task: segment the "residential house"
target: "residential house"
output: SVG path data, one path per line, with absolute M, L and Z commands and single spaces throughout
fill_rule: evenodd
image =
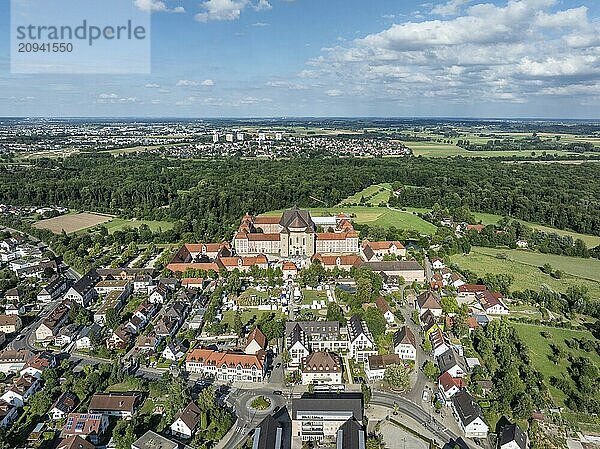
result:
M 388 324 L 394 324 L 395 320 L 395 316 L 388 303 L 383 297 L 379 296 L 376 300 L 375 303 L 376 307 L 381 311 Z
M 49 352 L 45 351 L 40 353 L 39 353 L 29 359 L 22 369 L 20 371 L 20 375 L 30 375 L 39 379 L 42 375 L 45 370 L 49 368 L 53 368 L 57 366 L 56 356 Z
M 477 299 L 477 294 L 482 293 L 488 289 L 485 285 L 473 284 L 463 284 L 458 287 L 457 294 L 456 298 L 459 304 L 467 304 L 475 302 Z
M 342 384 L 342 364 L 340 357 L 334 353 L 322 351 L 318 351 L 310 354 L 303 360 L 301 372 L 302 382 L 303 385 L 314 384 Z
M 36 330 L 35 335 L 37 341 L 46 342 L 53 340 L 59 329 L 68 319 L 70 309 L 66 302 L 63 301 L 43 320 Z
M 0 332 L 7 334 L 12 334 L 18 332 L 22 327 L 22 322 L 21 318 L 17 315 L 11 314 L 12 315 L 0 314 Z
M 463 388 L 466 386 L 464 381 L 461 377 L 456 378 L 451 376 L 450 372 L 445 372 L 438 378 L 438 388 L 447 405 L 451 405 L 451 398 Z
M 88 413 L 100 413 L 104 415 L 122 418 L 131 418 L 137 409 L 141 402 L 141 397 L 140 393 L 134 392 L 124 392 L 120 393 L 95 393 L 92 397 L 88 409 Z
M 353 268 L 361 266 L 363 262 L 360 256 L 355 254 L 349 255 L 331 255 L 315 254 L 311 259 L 312 264 L 313 263 L 319 262 L 325 269 L 330 270 L 336 269 L 342 270 L 349 271 Z
M 127 348 L 130 344 L 133 338 L 133 334 L 122 324 L 113 331 L 111 335 L 106 341 L 106 345 L 108 349 L 113 350 L 122 350 Z
M 354 358 L 357 362 L 362 363 L 371 355 L 377 354 L 375 342 L 373 337 L 364 320 L 363 320 L 357 315 L 353 315 L 348 322 L 347 328 L 349 337 L 348 344 L 349 354 L 351 358 Z
M 464 377 L 466 374 L 467 370 L 464 362 L 462 356 L 459 355 L 454 348 L 450 348 L 441 355 L 437 357 L 437 361 L 439 369 L 441 374 L 448 372 L 453 378 Z
M 399 356 L 403 360 L 409 360 L 416 361 L 417 345 L 415 336 L 408 326 L 404 326 L 394 333 L 393 339 L 394 349 L 394 353 Z
M 24 299 L 24 296 L 22 292 L 17 288 L 12 288 L 8 290 L 7 290 L 4 295 L 6 302 L 19 303 Z
M 85 440 L 85 439 L 78 435 L 72 435 L 60 441 L 55 449 L 95 449 L 95 445 L 89 441 Z
M 75 341 L 75 348 L 78 350 L 87 350 L 92 348 L 92 339 L 94 335 L 99 336 L 101 332 L 101 327 L 95 323 L 90 326 L 85 326 L 80 332 L 78 336 Z
M 502 428 L 498 440 L 498 449 L 527 449 L 528 439 L 527 434 L 516 424 L 508 424 Z
M 424 292 L 417 297 L 415 304 L 420 316 L 424 314 L 428 310 L 432 313 L 434 317 L 439 317 L 442 315 L 443 311 L 441 304 L 436 295 L 432 292 Z
M 434 331 L 429 334 L 429 338 L 432 344 L 432 355 L 437 358 L 449 350 L 450 346 L 444 334 L 439 327 L 436 327 Z
M 364 365 L 365 374 L 369 382 L 380 381 L 384 378 L 386 368 L 391 365 L 401 365 L 404 363 L 397 354 L 389 354 L 385 355 L 370 355 Z
M 164 304 L 167 299 L 169 291 L 165 285 L 160 282 L 153 290 L 148 297 L 148 301 L 154 304 Z
M 492 315 L 509 315 L 509 310 L 502 300 L 503 296 L 501 293 L 493 293 L 487 290 L 476 294 L 477 299 L 481 305 L 485 313 Z
M 132 443 L 131 449 L 179 449 L 179 444 L 168 439 L 150 430 L 145 433 L 142 436 Z
M 179 438 L 186 439 L 192 438 L 201 421 L 202 411 L 195 402 L 192 401 L 180 412 L 175 416 L 175 420 L 170 427 L 172 434 Z
M 12 404 L 3 400 L 0 400 L 0 427 L 7 428 L 17 419 L 18 415 L 18 408 Z
M 182 359 L 185 355 L 188 349 L 182 342 L 175 340 L 177 341 L 167 344 L 165 348 L 162 353 L 162 355 L 165 359 L 170 360 L 176 362 Z
M 52 277 L 47 285 L 41 289 L 37 296 L 38 301 L 46 303 L 51 302 L 58 299 L 65 291 L 67 287 L 67 283 L 65 278 L 59 275 Z
M 153 331 L 148 335 L 141 335 L 137 337 L 135 345 L 135 350 L 142 353 L 155 353 L 163 338 L 163 337 L 156 335 Z
M 254 355 L 258 353 L 259 351 L 263 351 L 267 349 L 267 341 L 266 337 L 262 331 L 257 327 L 248 335 L 246 345 L 244 349 L 244 353 Z
M 140 274 L 135 276 L 133 284 L 133 291 L 136 293 L 143 292 L 147 292 L 149 288 L 153 283 L 153 279 L 151 275 L 145 274 Z
M 250 355 L 242 353 L 214 351 L 207 349 L 195 349 L 186 355 L 186 370 L 190 373 L 202 374 L 207 377 L 227 381 L 255 382 L 259 382 L 263 381 L 266 371 L 266 354 L 260 351 L 254 355 Z
M 386 256 L 391 255 L 402 258 L 406 257 L 406 248 L 398 241 L 383 241 L 371 242 L 365 239 L 362 244 L 361 254 L 362 254 L 366 261 L 376 260 L 381 261 Z
M 295 263 L 294 263 L 290 261 L 287 261 L 282 264 L 283 279 L 286 280 L 293 279 L 297 276 L 298 272 L 298 268 Z
M 8 315 L 15 315 L 20 316 L 25 314 L 26 313 L 26 309 L 25 304 L 19 303 L 14 303 L 10 302 L 12 303 L 7 303 L 5 307 L 5 314 Z
M 29 359 L 31 359 L 34 355 L 32 352 L 26 349 L 21 350 L 5 350 L 0 352 L 0 372 L 5 374 L 18 373 L 23 369 Z
M 76 324 L 69 324 L 69 325 L 62 327 L 58 332 L 54 339 L 54 346 L 62 348 L 72 343 L 77 337 L 79 333 L 80 326 Z
M 435 257 L 431 259 L 431 263 L 433 270 L 441 270 L 446 267 L 442 259 L 438 257 Z
M 67 417 L 65 425 L 62 430 L 61 435 L 62 438 L 66 438 L 76 436 L 89 440 L 92 444 L 96 445 L 100 444 L 100 440 L 109 426 L 109 420 L 107 416 L 103 414 L 85 413 L 70 413 Z
M 39 379 L 30 375 L 26 374 L 14 380 L 12 386 L 4 392 L 4 393 L 0 398 L 8 403 L 21 408 L 28 400 L 28 398 L 41 388 L 41 384 Z
M 485 423 L 482 411 L 480 407 L 466 389 L 464 389 L 454 395 L 451 400 L 452 402 L 453 413 L 461 429 L 464 433 L 466 437 L 473 438 L 485 438 L 489 430 L 489 426 Z
M 51 420 L 55 421 L 60 420 L 64 418 L 70 413 L 74 410 L 78 402 L 79 402 L 77 397 L 74 393 L 70 392 L 63 392 L 59 397 L 54 403 L 52 407 L 48 413 Z
M 91 270 L 68 289 L 65 295 L 65 299 L 77 303 L 82 307 L 87 308 L 97 297 L 97 293 L 94 287 L 100 280 L 100 277 L 95 270 Z

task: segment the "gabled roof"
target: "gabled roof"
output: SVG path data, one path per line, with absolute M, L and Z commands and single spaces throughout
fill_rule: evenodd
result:
M 420 309 L 437 309 L 441 310 L 442 307 L 436 296 L 431 292 L 424 292 L 417 297 L 417 303 Z
M 88 410 L 96 412 L 114 411 L 125 412 L 129 412 L 133 413 L 140 398 L 140 394 L 135 392 L 125 392 L 123 393 L 95 393 L 92 397 L 89 405 Z
M 60 441 L 56 449 L 95 449 L 95 445 L 84 439 L 78 435 L 72 435 Z
M 365 432 L 362 426 L 354 418 L 350 418 L 340 427 L 337 433 L 337 449 L 365 449 L 366 445 L 366 441 Z
M 447 371 L 455 366 L 459 366 L 462 371 L 466 371 L 463 363 L 460 357 L 456 351 L 452 347 L 439 356 L 437 361 L 441 374 Z
M 201 410 L 196 403 L 192 401 L 179 413 L 175 417 L 175 421 L 181 419 L 189 429 L 193 432 L 199 424 L 201 419 Z
M 259 346 L 263 349 L 265 349 L 267 345 L 267 339 L 263 332 L 257 327 L 248 335 L 246 347 L 253 341 L 256 341 Z
M 296 207 L 285 211 L 281 217 L 279 224 L 284 228 L 295 228 L 304 229 L 308 228 L 311 230 L 315 230 L 315 225 L 311 217 L 309 212 L 306 210 L 301 210 Z
M 511 442 L 515 442 L 520 449 L 526 449 L 527 445 L 527 436 L 523 430 L 515 423 L 507 425 L 502 429 L 499 440 L 500 448 L 506 444 Z
M 465 387 L 465 381 L 461 378 L 453 378 L 448 372 L 444 372 L 439 378 L 438 381 L 439 385 L 443 388 L 444 392 L 448 392 L 451 388 L 455 387 L 459 389 Z
M 464 427 L 468 425 L 479 418 L 483 421 L 484 420 L 482 412 L 480 407 L 466 389 L 463 389 L 452 397 L 452 403 Z
M 393 340 L 394 348 L 401 344 L 410 344 L 415 348 L 417 347 L 416 343 L 416 339 L 414 334 L 408 326 L 404 326 L 398 330 L 394 335 Z
M 402 364 L 402 361 L 398 355 L 399 354 L 387 354 L 385 355 L 372 355 L 368 356 L 368 362 L 370 370 L 377 370 L 384 369 L 391 365 L 398 365 Z
M 391 308 L 390 308 L 388 303 L 383 297 L 379 296 L 375 301 L 375 303 L 378 309 L 384 314 L 388 312 L 392 312 Z

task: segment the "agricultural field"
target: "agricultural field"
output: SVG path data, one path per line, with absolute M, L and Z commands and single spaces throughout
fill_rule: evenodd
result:
M 569 377 L 567 370 L 569 363 L 567 360 L 561 360 L 558 365 L 551 362 L 548 357 L 552 354 L 550 344 L 560 345 L 576 356 L 582 356 L 589 357 L 596 365 L 600 365 L 600 356 L 595 352 L 586 352 L 580 349 L 571 349 L 566 347 L 565 340 L 576 338 L 594 339 L 593 335 L 588 331 L 565 329 L 529 324 L 512 322 L 511 324 L 516 330 L 521 339 L 525 342 L 528 347 L 532 362 L 535 368 L 543 374 L 553 399 L 560 405 L 564 405 L 565 393 L 550 385 L 549 380 L 551 376 L 559 377 L 562 376 Z M 540 335 L 542 331 L 549 333 L 551 337 L 547 339 Z
M 543 284 L 555 291 L 566 292 L 569 287 L 582 285 L 586 287 L 592 297 L 600 300 L 600 282 L 586 279 L 573 275 L 568 275 L 559 280 L 542 272 L 539 267 L 518 261 L 498 258 L 495 254 L 504 253 L 503 249 L 494 249 L 473 247 L 471 253 L 467 255 L 458 254 L 451 257 L 451 262 L 456 264 L 463 269 L 469 270 L 482 277 L 485 273 L 508 274 L 513 275 L 514 281 L 511 287 L 511 291 L 522 291 L 528 289 L 538 290 Z M 553 256 L 565 259 L 562 263 L 567 264 L 567 259 L 571 259 L 564 256 Z M 589 260 L 581 259 L 581 265 L 591 262 Z M 546 255 L 539 254 L 540 261 L 545 260 Z
M 343 206 L 345 207 L 321 208 L 308 208 L 312 216 L 325 216 L 337 214 L 341 212 L 348 214 L 356 223 L 380 226 L 388 228 L 393 226 L 400 229 L 414 230 L 423 234 L 432 234 L 436 232 L 437 227 L 408 211 L 379 207 L 357 206 Z M 282 215 L 282 210 L 268 212 L 262 215 L 269 216 Z
M 156 232 L 160 230 L 165 231 L 172 229 L 174 225 L 172 222 L 164 221 L 159 221 L 141 220 L 133 219 L 113 218 L 108 222 L 103 224 L 104 228 L 105 226 L 111 234 L 118 230 L 121 230 L 127 227 L 132 228 L 139 228 L 142 224 L 148 225 L 151 231 Z
M 63 230 L 68 234 L 79 231 L 109 222 L 114 217 L 110 216 L 83 212 L 85 213 L 80 213 L 68 214 L 48 219 L 38 221 L 33 226 L 40 229 L 46 229 L 56 234 L 60 234 Z

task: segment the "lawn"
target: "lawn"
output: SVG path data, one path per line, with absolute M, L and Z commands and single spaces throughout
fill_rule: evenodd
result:
M 564 393 L 556 388 L 550 385 L 549 380 L 551 376 L 557 377 L 561 375 L 568 377 L 567 371 L 568 361 L 563 360 L 557 365 L 550 361 L 548 356 L 552 354 L 550 347 L 551 343 L 561 346 L 576 356 L 585 356 L 590 358 L 596 365 L 600 365 L 600 356 L 594 352 L 586 352 L 579 349 L 568 349 L 564 343 L 566 339 L 577 338 L 582 338 L 594 339 L 591 333 L 587 331 L 564 329 L 529 324 L 517 323 L 512 323 L 520 338 L 525 342 L 529 349 L 529 353 L 534 367 L 544 375 L 545 381 L 554 400 L 558 402 L 558 405 L 563 405 L 565 397 Z M 540 334 L 541 330 L 551 334 L 551 338 L 547 339 Z
M 451 261 L 464 269 L 472 271 L 481 277 L 487 273 L 501 273 L 510 274 L 514 277 L 514 281 L 511 287 L 511 291 L 523 291 L 527 289 L 539 290 L 542 285 L 546 285 L 553 290 L 560 292 L 565 292 L 570 286 L 585 285 L 593 298 L 600 299 L 600 283 L 582 278 L 569 276 L 562 279 L 556 279 L 544 273 L 536 266 L 529 265 L 515 260 L 498 259 L 495 254 L 504 252 L 505 250 L 473 247 L 470 254 L 466 255 L 458 254 L 451 257 Z M 486 253 L 492 251 L 493 256 Z
M 174 223 L 166 221 L 158 221 L 140 220 L 132 219 L 114 218 L 107 223 L 103 224 L 104 228 L 105 226 L 111 234 L 118 230 L 121 230 L 127 227 L 132 228 L 139 228 L 143 224 L 148 225 L 151 231 L 156 232 L 160 230 L 164 231 L 172 229 L 174 225 Z
M 320 216 L 335 215 L 341 212 L 348 214 L 356 223 L 381 226 L 387 228 L 393 226 L 400 229 L 405 229 L 414 230 L 423 234 L 434 234 L 437 228 L 433 225 L 407 210 L 406 211 L 379 207 L 357 206 L 349 207 L 317 208 L 308 208 L 312 216 Z M 271 216 L 281 215 L 283 211 L 272 211 L 262 215 Z
M 540 268 L 543 264 L 548 263 L 556 270 L 589 280 L 594 280 L 600 282 L 600 259 L 588 259 L 548 254 L 544 254 L 529 250 L 514 250 L 476 247 L 477 252 L 489 255 L 494 257 L 499 253 L 505 254 L 510 260 Z
M 377 184 L 372 185 L 353 195 L 352 195 L 341 202 L 340 205 L 349 204 L 355 204 L 360 202 L 361 198 L 365 198 L 367 204 L 377 205 L 382 202 L 387 203 L 391 192 L 391 184 L 387 183 Z
M 325 291 L 309 290 L 303 289 L 302 291 L 303 297 L 302 304 L 311 304 L 314 302 L 312 301 L 324 300 L 327 305 L 327 295 Z

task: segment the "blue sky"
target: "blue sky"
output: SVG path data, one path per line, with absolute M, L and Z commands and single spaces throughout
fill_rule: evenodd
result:
M 122 0 L 152 11 L 152 73 L 148 75 L 20 75 L 10 74 L 10 31 L 8 1 L 0 2 L 0 116 L 268 117 L 293 116 L 411 116 L 600 118 L 600 2 L 589 0 L 509 0 L 486 2 L 479 0 L 420 1 L 397 0 Z

